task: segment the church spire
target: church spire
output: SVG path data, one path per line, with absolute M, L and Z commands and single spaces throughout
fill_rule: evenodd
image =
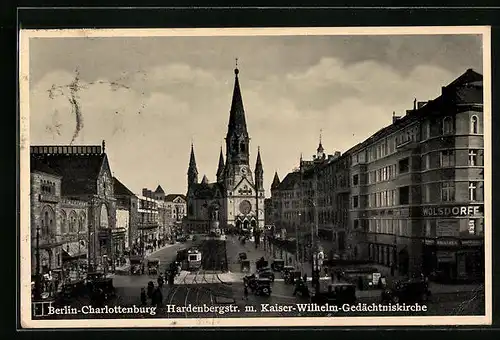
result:
M 236 62 L 236 67 L 234 71 L 235 75 L 235 80 L 231 105 L 229 122 L 228 127 L 228 136 L 233 132 L 246 133 L 247 131 L 245 115 L 239 81 L 238 74 L 239 74 L 239 70 Z
M 324 153 L 324 149 L 322 145 L 322 130 L 320 130 L 319 141 L 319 145 L 317 149 L 317 158 L 319 159 L 323 159 L 325 157 Z
M 191 143 L 191 149 L 189 165 L 187 174 L 188 176 L 188 187 L 192 184 L 198 183 L 198 174 L 196 162 L 195 158 L 194 147 L 193 143 Z
M 263 181 L 263 169 L 260 152 L 260 147 L 258 147 L 258 151 L 257 156 L 255 170 L 255 177 L 256 189 L 259 190 L 263 189 L 264 186 Z
M 223 152 L 222 147 L 221 145 L 219 160 L 219 162 L 216 177 L 217 175 L 217 182 L 222 182 L 224 178 L 224 172 L 225 168 Z
M 201 183 L 205 185 L 207 185 L 209 183 L 208 179 L 206 175 L 204 175 Z

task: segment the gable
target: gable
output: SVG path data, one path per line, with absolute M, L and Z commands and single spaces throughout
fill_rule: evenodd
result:
M 173 201 L 173 203 L 185 203 L 184 199 L 180 196 L 177 196 Z
M 233 195 L 236 196 L 255 196 L 256 194 L 254 189 L 254 185 L 246 178 L 243 178 L 235 187 L 233 190 Z

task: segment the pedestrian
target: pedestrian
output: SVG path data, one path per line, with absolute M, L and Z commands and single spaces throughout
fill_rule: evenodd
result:
M 248 290 L 248 288 L 245 284 L 244 289 L 244 300 L 246 300 L 247 302 L 248 298 L 248 293 L 249 295 Z
M 307 283 L 307 274 L 304 274 L 303 276 L 303 280 L 306 285 Z
M 147 297 L 145 288 L 141 288 L 141 295 L 140 293 L 141 302 L 143 306 L 147 304 Z
M 145 266 L 143 262 L 141 265 L 141 275 L 144 275 L 145 270 Z

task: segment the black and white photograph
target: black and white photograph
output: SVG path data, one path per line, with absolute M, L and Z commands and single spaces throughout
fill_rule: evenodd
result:
M 487 26 L 456 27 L 193 29 L 20 30 L 20 152 L 21 324 L 26 328 L 331 326 L 418 325 L 482 325 L 491 323 L 491 89 L 490 32 Z

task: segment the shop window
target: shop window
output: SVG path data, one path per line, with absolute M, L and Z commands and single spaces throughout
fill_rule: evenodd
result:
M 405 173 L 409 172 L 410 168 L 409 164 L 410 166 L 409 158 L 404 158 L 399 161 L 399 173 Z
M 400 187 L 399 190 L 399 204 L 401 205 L 405 205 L 409 204 L 410 194 L 410 190 L 409 186 L 404 186 L 406 187 Z
M 455 162 L 454 151 L 452 150 L 445 150 L 441 151 L 441 167 L 449 167 L 454 166 Z
M 472 201 L 477 201 L 478 199 L 477 189 L 478 183 L 476 182 L 469 182 L 469 200 Z
M 470 128 L 470 133 L 473 134 L 478 134 L 478 126 L 479 120 L 478 122 L 478 117 L 474 115 L 474 116 L 471 117 Z
M 469 166 L 477 166 L 478 164 L 478 154 L 477 150 L 469 150 Z
M 454 201 L 455 197 L 455 186 L 454 182 L 443 182 L 441 185 L 441 200 L 444 202 L 449 202 Z
M 443 119 L 443 123 L 442 130 L 443 135 L 448 135 L 453 133 L 453 122 L 451 117 L 446 117 Z

